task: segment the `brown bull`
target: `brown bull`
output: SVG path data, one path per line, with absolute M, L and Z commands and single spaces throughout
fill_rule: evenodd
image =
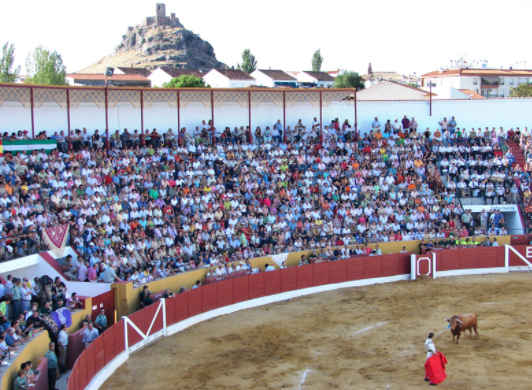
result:
M 466 314 L 456 315 L 451 317 L 444 320 L 450 323 L 449 327 L 453 336 L 453 343 L 456 336 L 456 344 L 458 344 L 461 333 L 467 330 L 471 331 L 470 332 L 470 338 L 472 338 L 472 329 L 474 330 L 476 339 L 480 338 L 477 329 L 477 316 L 474 312 Z

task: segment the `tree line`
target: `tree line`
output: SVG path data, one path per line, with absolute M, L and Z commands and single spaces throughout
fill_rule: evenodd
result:
M 61 55 L 54 51 L 53 52 L 39 45 L 33 52 L 28 54 L 26 61 L 26 68 L 27 74 L 25 80 L 26 83 L 40 85 L 66 85 L 66 68 L 63 62 Z M 0 56 L 0 83 L 14 83 L 19 75 L 21 70 L 20 66 L 15 67 L 15 48 L 14 44 L 7 42 L 2 48 L 2 52 Z

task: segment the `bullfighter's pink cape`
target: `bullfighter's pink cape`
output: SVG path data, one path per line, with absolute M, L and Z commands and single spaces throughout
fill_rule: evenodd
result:
M 445 356 L 441 352 L 437 352 L 437 353 L 427 360 L 424 366 L 431 383 L 439 384 L 443 382 L 446 378 L 445 365 L 447 364 L 447 360 Z

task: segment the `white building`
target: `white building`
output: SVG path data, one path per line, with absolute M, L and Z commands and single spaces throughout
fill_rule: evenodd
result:
M 195 69 L 188 69 L 160 67 L 151 72 L 151 73 L 148 77 L 151 81 L 153 87 L 162 87 L 164 83 L 166 83 L 173 79 L 183 75 L 192 75 L 198 78 L 202 78 L 205 74 L 201 70 Z
M 297 82 L 296 78 L 292 76 L 281 70 L 256 70 L 250 75 L 256 79 L 256 85 L 259 86 L 269 87 L 272 88 L 282 86 L 286 86 L 296 88 L 297 86 Z
M 303 71 L 304 72 L 297 73 L 296 77 L 298 82 L 300 86 L 305 87 L 311 87 L 328 88 L 332 87 L 334 81 L 334 77 L 325 72 Z
M 365 88 L 368 88 L 383 82 L 384 81 L 391 81 L 402 84 L 410 84 L 417 87 L 420 86 L 420 78 L 415 75 L 406 75 L 388 71 L 373 71 L 370 63 L 368 67 L 368 74 L 363 75 L 361 76 L 364 81 Z
M 383 81 L 383 82 L 357 92 L 357 100 L 362 101 L 367 100 L 377 101 L 400 100 L 429 100 L 429 94 L 427 91 L 414 87 L 392 81 Z M 433 100 L 435 97 L 433 92 L 433 94 Z
M 151 72 L 149 69 L 145 68 L 125 67 L 115 67 L 113 73 L 116 75 L 140 75 L 145 77 L 149 76 Z
M 456 90 L 469 90 L 487 98 L 504 97 L 509 97 L 512 88 L 527 82 L 532 82 L 532 70 L 494 69 L 475 69 L 461 68 L 436 71 L 425 74 L 421 76 L 423 88 L 428 89 L 429 83 L 433 83 L 432 91 L 442 98 L 446 99 L 457 98 Z
M 248 74 L 240 70 L 228 69 L 213 69 L 203 76 L 204 81 L 213 88 L 243 88 L 248 87 L 252 85 L 256 85 L 256 80 Z

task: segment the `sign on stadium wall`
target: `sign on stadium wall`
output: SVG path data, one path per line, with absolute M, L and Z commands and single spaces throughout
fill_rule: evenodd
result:
M 8 151 L 16 154 L 22 152 L 29 154 L 34 150 L 40 150 L 44 149 L 46 153 L 50 153 L 50 151 L 57 148 L 57 140 L 52 140 L 46 139 L 44 140 L 20 140 L 14 141 L 4 140 L 0 140 L 0 157 L 3 157 L 4 152 Z

